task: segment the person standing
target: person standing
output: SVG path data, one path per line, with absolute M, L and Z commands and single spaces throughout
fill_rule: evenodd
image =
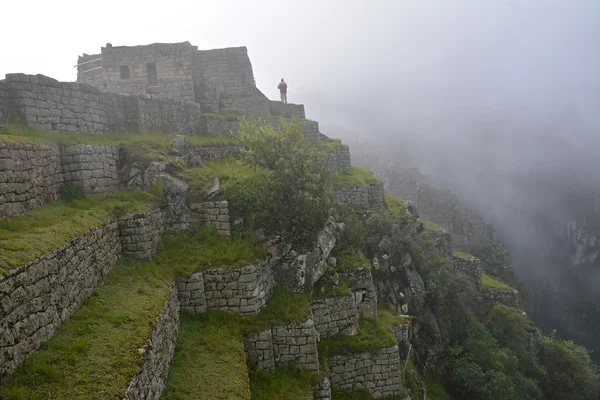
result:
M 283 77 L 277 87 L 280 91 L 281 100 L 283 103 L 287 104 L 287 83 L 284 81 Z

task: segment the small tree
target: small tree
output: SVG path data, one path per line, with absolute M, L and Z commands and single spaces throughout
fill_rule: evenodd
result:
M 332 201 L 327 194 L 328 183 L 325 158 L 304 136 L 300 121 L 296 120 L 289 122 L 281 120 L 280 129 L 275 129 L 272 124 L 261 120 L 250 120 L 244 117 L 240 121 L 240 129 L 234 136 L 242 146 L 240 157 L 242 161 L 251 165 L 259 165 L 273 171 L 272 178 L 278 184 L 271 186 L 280 190 L 279 195 L 273 197 L 281 200 L 267 205 L 261 214 L 269 216 L 271 228 L 278 229 L 296 241 L 305 242 L 312 239 L 313 234 L 322 227 Z

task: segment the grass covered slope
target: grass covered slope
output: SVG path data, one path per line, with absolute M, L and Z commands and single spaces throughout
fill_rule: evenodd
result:
M 124 259 L 109 273 L 105 281 L 74 315 L 62 325 L 53 338 L 27 359 L 23 365 L 0 391 L 0 398 L 11 400 L 50 399 L 89 400 L 122 399 L 131 380 L 137 372 L 143 357 L 138 350 L 144 346 L 151 335 L 169 293 L 173 280 L 171 271 L 159 268 L 153 263 Z
M 319 375 L 293 367 L 284 366 L 278 368 L 273 372 L 268 372 L 260 370 L 254 370 L 250 372 L 252 400 L 313 400 L 312 386 L 318 383 Z
M 162 398 L 168 400 L 250 400 L 250 386 L 242 339 L 242 325 L 237 317 L 221 312 L 215 311 L 203 316 L 182 312 L 181 319 L 180 334 L 164 392 Z
M 499 289 L 509 291 L 513 291 L 516 290 L 507 285 L 501 282 L 496 280 L 488 275 L 484 273 L 482 273 L 482 285 L 484 288 L 491 289 Z
M 51 205 L 34 210 L 24 215 L 6 220 L 0 221 L 0 275 L 4 275 L 11 269 L 17 268 L 55 249 L 59 248 L 69 241 L 100 227 L 119 215 L 147 211 L 152 207 L 155 196 L 150 193 L 139 190 L 118 193 L 111 197 L 105 197 L 101 195 L 92 196 L 70 202 L 58 201 Z
M 375 183 L 379 183 L 380 179 L 371 172 L 365 169 L 355 166 L 351 168 L 341 170 L 339 174 L 334 183 L 337 186 L 364 186 L 368 184 Z

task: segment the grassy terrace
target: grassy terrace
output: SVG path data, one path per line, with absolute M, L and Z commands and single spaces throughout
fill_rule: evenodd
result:
M 279 367 L 273 372 L 267 372 L 260 370 L 251 371 L 250 377 L 251 381 L 252 400 L 313 400 L 312 386 L 318 383 L 320 376 L 306 371 L 291 367 Z
M 340 172 L 337 178 L 334 183 L 337 186 L 364 186 L 368 184 L 380 182 L 380 179 L 376 177 L 373 173 L 365 169 L 358 167 L 354 166 L 349 169 L 345 169 Z
M 205 317 L 196 314 L 182 313 L 181 318 L 180 335 L 162 399 L 171 400 L 238 400 L 251 398 L 248 372 L 246 364 L 242 340 L 243 334 L 243 326 L 235 316 L 221 312 L 209 312 Z
M 172 271 L 164 268 L 157 268 L 157 264 L 125 259 L 110 273 L 94 295 L 87 299 L 81 309 L 77 312 L 60 327 L 56 335 L 37 352 L 29 357 L 10 382 L 0 390 L 0 398 L 11 400 L 47 399 L 92 400 L 121 399 L 130 381 L 137 372 L 142 356 L 138 351 L 150 337 L 173 282 Z
M 400 213 L 404 211 L 404 204 L 405 206 L 404 200 L 391 194 L 387 192 L 384 193 L 386 204 L 387 204 L 389 209 L 392 213 L 396 214 Z
M 333 254 L 336 259 L 337 263 L 336 267 L 336 271 L 341 272 L 348 270 L 363 268 L 364 269 L 370 269 L 371 267 L 369 260 L 368 260 L 361 250 L 340 250 L 336 249 Z
M 191 201 L 200 201 L 209 189 L 213 186 L 215 177 L 219 177 L 221 190 L 225 191 L 236 183 L 253 176 L 263 175 L 267 176 L 272 172 L 260 167 L 250 166 L 233 159 L 222 159 L 217 161 L 204 163 L 207 168 L 190 168 L 181 172 L 182 176 L 188 182 L 190 189 L 190 197 Z
M 474 258 L 474 256 L 468 253 L 457 250 L 453 250 L 453 252 L 454 256 L 464 259 L 469 259 Z
M 111 197 L 106 197 L 99 195 L 69 202 L 58 201 L 51 205 L 34 210 L 22 216 L 0 221 L 0 274 L 4 275 L 11 269 L 20 267 L 26 263 L 35 259 L 46 253 L 58 248 L 76 237 L 87 233 L 104 225 L 117 215 L 145 211 L 150 209 L 155 198 L 153 194 L 139 190 L 118 193 Z
M 482 285 L 484 288 L 491 289 L 499 289 L 507 291 L 514 291 L 515 289 L 501 282 L 496 280 L 488 275 L 484 273 L 482 273 Z
M 378 316 L 376 321 L 370 321 L 363 318 L 359 319 L 359 334 L 354 336 L 338 336 L 330 338 L 322 338 L 319 347 L 319 357 L 324 360 L 334 355 L 341 354 L 353 354 L 367 352 L 376 352 L 384 348 L 394 347 L 397 343 L 391 327 L 397 324 L 410 322 L 410 318 L 403 316 L 397 316 L 384 309 L 380 308 L 378 311 Z
M 435 232 L 440 232 L 445 230 L 443 227 L 429 220 L 423 219 L 421 219 L 421 220 L 428 230 Z

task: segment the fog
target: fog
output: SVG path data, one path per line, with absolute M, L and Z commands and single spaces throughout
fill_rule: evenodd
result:
M 464 202 L 496 225 L 501 239 L 511 248 L 516 269 L 535 295 L 538 286 L 550 285 L 555 292 L 559 290 L 561 273 L 569 264 L 557 250 L 557 236 L 549 230 L 542 214 L 573 218 L 579 210 L 579 199 L 600 189 L 598 170 L 600 159 L 600 4 L 599 0 L 464 0 L 276 1 L 214 1 L 126 2 L 110 0 L 99 2 L 52 1 L 6 2 L 0 6 L 3 33 L 0 37 L 0 77 L 9 72 L 41 73 L 63 81 L 75 80 L 77 55 L 96 52 L 108 42 L 116 46 L 188 41 L 202 49 L 247 45 L 259 88 L 272 99 L 278 98 L 276 84 L 282 76 L 289 84 L 288 101 L 305 104 L 308 118 L 320 121 L 321 132 L 349 143 L 357 159 L 365 153 L 378 154 L 382 159 L 414 164 L 431 174 L 434 185 L 452 189 Z M 574 323 L 587 317 L 573 314 L 545 325 Z M 577 302 L 577 290 L 570 288 L 563 295 Z M 599 275 L 597 267 L 586 273 Z

